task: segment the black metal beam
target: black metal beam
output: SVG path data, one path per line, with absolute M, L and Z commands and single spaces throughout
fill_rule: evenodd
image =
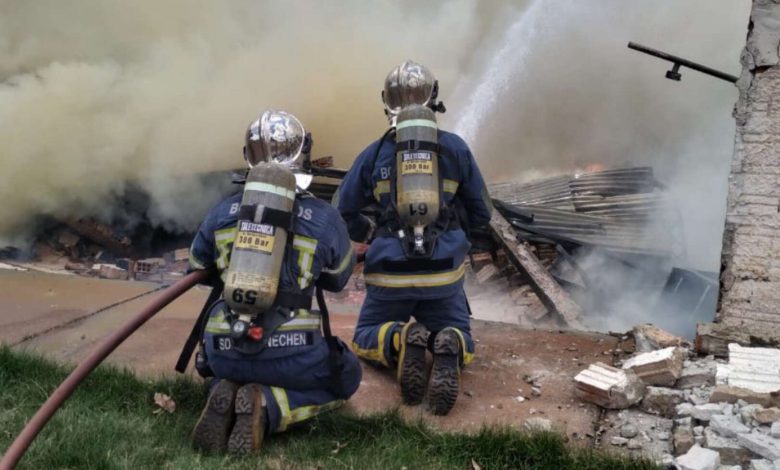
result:
M 632 42 L 628 42 L 628 48 L 645 53 L 650 55 L 673 63 L 673 68 L 666 73 L 666 77 L 673 80 L 680 81 L 681 77 L 679 70 L 681 66 L 733 83 L 737 81 L 738 77 L 714 69 L 674 55 Z

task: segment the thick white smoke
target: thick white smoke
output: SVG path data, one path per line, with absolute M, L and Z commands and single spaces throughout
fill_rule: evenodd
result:
M 153 1 L 83 0 L 79 2 L 0 0 L 0 237 L 9 238 L 34 214 L 106 216 L 114 210 L 106 196 L 122 191 L 127 180 L 142 183 L 153 197 L 149 213 L 158 224 L 191 229 L 213 198 L 192 175 L 196 172 L 240 166 L 244 127 L 262 108 L 279 107 L 297 114 L 315 137 L 315 155 L 333 154 L 343 167 L 386 126 L 378 96 L 386 72 L 407 57 L 425 63 L 437 74 L 448 110 L 441 123 L 462 133 L 472 145 L 485 174 L 492 179 L 518 177 L 598 164 L 613 166 L 649 163 L 670 186 L 686 222 L 690 258 L 681 262 L 708 269 L 716 268 L 734 126 L 730 111 L 737 94 L 731 85 L 693 72 L 685 72 L 681 84 L 663 79 L 666 63 L 626 49 L 628 40 L 646 43 L 736 74 L 747 23 L 748 0 L 628 1 L 624 0 L 438 1 L 363 1 L 300 2 L 191 0 Z
M 241 151 L 246 124 L 265 108 L 275 107 L 294 112 L 314 134 L 315 155 L 335 154 L 340 164 L 347 166 L 361 148 L 380 133 L 385 123 L 379 94 L 385 74 L 396 63 L 410 56 L 428 63 L 447 84 L 455 82 L 460 64 L 467 58 L 486 21 L 476 2 L 459 1 L 435 4 L 404 2 L 301 2 L 193 0 L 153 1 L 84 0 L 80 2 L 0 0 L 0 215 L 0 235 L 9 238 L 34 214 L 105 216 L 114 210 L 106 196 L 123 190 L 125 180 L 140 182 L 152 194 L 151 216 L 159 223 L 191 229 L 212 199 L 193 176 L 197 172 L 242 166 Z

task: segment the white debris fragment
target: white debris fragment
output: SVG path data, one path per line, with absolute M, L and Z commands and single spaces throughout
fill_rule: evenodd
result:
M 625 370 L 633 370 L 637 375 L 641 379 L 648 385 L 673 385 L 681 375 L 684 359 L 686 354 L 684 349 L 676 347 L 669 347 L 664 349 L 643 353 L 641 353 L 626 360 L 622 367 Z
M 728 345 L 729 353 L 729 364 L 717 364 L 716 380 L 718 384 L 726 385 L 759 393 L 769 393 L 780 390 L 780 350 L 771 348 L 756 348 L 744 347 L 732 342 Z
M 676 463 L 680 470 L 715 470 L 720 464 L 720 458 L 718 453 L 712 450 L 703 448 L 698 445 L 694 445 L 687 453 L 677 458 Z
M 645 387 L 642 381 L 630 370 L 621 370 L 599 362 L 592 364 L 586 369 L 580 372 L 575 378 L 577 395 L 584 400 L 592 402 L 605 408 L 614 409 L 620 409 L 627 408 L 637 403 L 642 399 Z

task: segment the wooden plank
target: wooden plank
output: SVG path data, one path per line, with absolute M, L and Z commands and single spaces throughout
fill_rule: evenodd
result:
M 557 313 L 570 328 L 582 328 L 581 316 L 581 309 L 571 298 L 568 294 L 555 280 L 532 252 L 527 245 L 518 241 L 516 233 L 509 223 L 498 211 L 494 210 L 490 225 L 493 234 L 497 241 L 504 247 L 510 260 L 520 272 L 527 276 L 534 291 L 546 308 Z

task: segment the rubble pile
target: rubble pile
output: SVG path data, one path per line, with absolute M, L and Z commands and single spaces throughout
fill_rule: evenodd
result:
M 653 458 L 661 465 L 681 469 L 749 469 L 780 468 L 780 350 L 760 347 L 744 347 L 734 343 L 728 344 L 728 358 L 700 355 L 688 342 L 649 325 L 640 325 L 632 333 L 638 351 L 623 360 L 617 368 L 596 362 L 574 377 L 578 397 L 608 410 L 598 434 L 603 446 L 634 455 Z

